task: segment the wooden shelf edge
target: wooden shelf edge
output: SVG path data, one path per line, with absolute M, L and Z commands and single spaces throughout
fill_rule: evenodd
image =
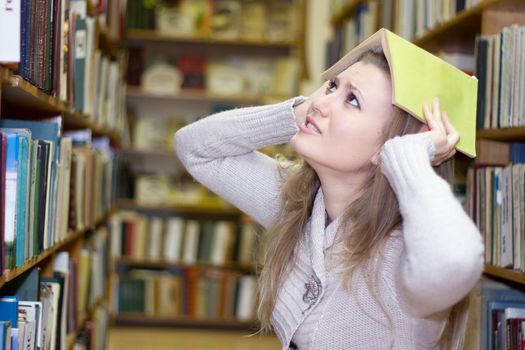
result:
M 134 99 L 169 100 L 175 101 L 182 100 L 201 102 L 203 101 L 220 102 L 224 102 L 257 103 L 263 103 L 270 99 L 284 100 L 290 98 L 290 96 L 270 96 L 262 97 L 259 95 L 254 95 L 240 94 L 231 95 L 211 93 L 205 91 L 193 90 L 183 90 L 179 93 L 175 94 L 153 93 L 142 90 L 141 87 L 133 86 L 128 86 L 127 91 L 127 99 Z
M 484 273 L 489 276 L 495 277 L 525 285 L 525 274 L 520 272 L 508 269 L 503 268 L 488 264 L 485 264 Z
M 44 251 L 38 255 L 29 259 L 27 259 L 24 265 L 19 267 L 5 271 L 0 278 L 0 289 L 7 283 L 11 281 L 37 265 L 41 262 L 52 256 L 56 252 L 60 250 L 66 246 L 70 243 L 76 240 L 85 235 L 85 233 L 94 228 L 88 228 L 84 230 L 71 232 L 67 234 L 65 239 Z M 98 220 L 95 224 L 95 228 L 100 226 L 104 222 L 116 211 L 113 207 L 102 219 Z
M 331 22 L 332 26 L 337 26 L 342 24 L 354 11 L 357 7 L 359 5 L 364 1 L 362 0 L 352 0 L 346 4 L 338 13 L 331 17 L 330 24 Z
M 427 44 L 433 40 L 464 21 L 468 18 L 474 16 L 481 14 L 482 11 L 504 0 L 484 0 L 476 5 L 468 9 L 462 11 L 455 16 L 449 20 L 440 24 L 423 35 L 413 40 L 413 43 L 419 46 L 423 46 Z
M 240 272 L 247 272 L 251 273 L 255 272 L 255 265 L 246 265 L 240 264 L 233 262 L 220 265 L 216 265 L 211 263 L 203 262 L 198 262 L 191 264 L 184 263 L 180 262 L 170 262 L 161 260 L 138 259 L 127 257 L 121 257 L 116 260 L 117 265 L 135 265 L 145 267 L 152 267 L 163 268 L 178 267 L 182 268 L 189 267 L 195 267 L 207 269 L 234 270 Z
M 525 126 L 521 126 L 519 127 L 514 127 L 494 129 L 487 129 L 477 130 L 476 135 L 476 139 L 489 139 L 506 141 L 517 140 L 525 140 Z
M 201 214 L 224 215 L 238 216 L 242 215 L 242 212 L 233 206 L 223 207 L 215 207 L 179 205 L 165 205 L 151 204 L 139 203 L 132 199 L 118 199 L 116 203 L 117 208 L 121 209 L 161 211 L 168 211 L 183 214 Z
M 117 325 L 151 326 L 189 327 L 194 328 L 207 328 L 241 330 L 255 330 L 258 323 L 256 320 L 247 321 L 243 321 L 231 319 L 195 319 L 184 317 L 174 317 L 152 316 L 141 314 L 133 314 L 121 313 L 113 316 L 113 323 Z
M 296 44 L 293 40 L 275 41 L 263 39 L 264 40 L 251 40 L 239 38 L 226 38 L 222 39 L 218 38 L 214 38 L 211 36 L 177 36 L 152 30 L 130 29 L 127 33 L 127 38 L 128 42 L 162 42 L 185 43 L 205 44 L 216 45 L 250 46 L 280 48 L 292 48 L 296 46 Z

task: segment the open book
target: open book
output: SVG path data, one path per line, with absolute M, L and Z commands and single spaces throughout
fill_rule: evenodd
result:
M 392 95 L 392 103 L 423 122 L 425 121 L 423 110 L 423 103 L 431 104 L 433 97 L 439 97 L 442 111 L 446 111 L 452 124 L 460 134 L 460 142 L 455 146 L 457 150 L 471 157 L 476 157 L 475 141 L 476 123 L 477 79 L 465 73 L 437 57 L 406 40 L 383 28 L 378 31 L 352 50 L 321 75 L 328 80 L 335 76 L 357 61 L 362 54 L 367 51 L 383 52 L 389 64 L 393 84 Z

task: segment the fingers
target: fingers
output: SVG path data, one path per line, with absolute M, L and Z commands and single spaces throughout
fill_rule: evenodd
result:
M 446 129 L 448 142 L 454 146 L 459 142 L 460 136 L 456 129 L 454 127 L 450 122 L 448 117 L 448 113 L 444 112 L 443 111 L 444 123 Z

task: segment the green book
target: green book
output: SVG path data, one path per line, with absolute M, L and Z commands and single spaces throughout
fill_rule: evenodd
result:
M 472 158 L 476 156 L 475 142 L 476 138 L 476 131 L 477 79 L 463 72 L 450 64 L 391 32 L 382 28 L 348 53 L 331 67 L 322 73 L 322 77 L 328 80 L 340 73 L 355 62 L 365 52 L 371 50 L 382 50 L 389 64 L 393 85 L 392 94 L 392 103 L 423 122 L 425 121 L 423 110 L 423 103 L 430 103 L 434 97 L 439 97 L 441 109 L 447 112 L 451 123 L 460 135 L 460 140 L 456 146 L 457 150 Z

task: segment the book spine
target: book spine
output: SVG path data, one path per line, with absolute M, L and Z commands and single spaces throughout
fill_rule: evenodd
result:
M 0 36 L 0 63 L 16 63 L 20 62 L 20 56 L 21 46 L 20 42 L 21 28 L 21 0 L 0 0 L 0 33 L 5 33 Z M 9 36 L 5 34 L 9 32 Z

